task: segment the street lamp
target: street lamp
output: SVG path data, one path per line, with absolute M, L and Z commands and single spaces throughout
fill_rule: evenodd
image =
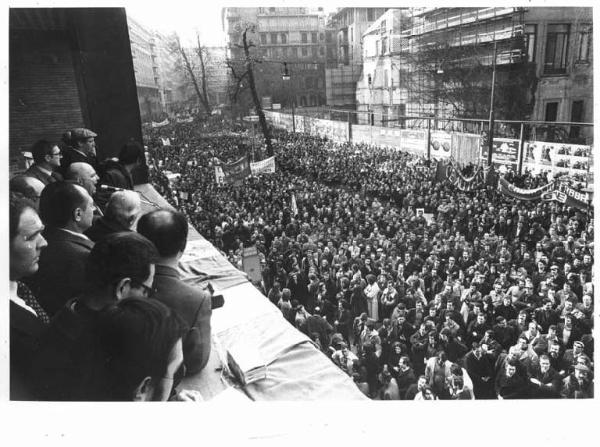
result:
M 492 82 L 490 100 L 489 130 L 488 135 L 488 167 L 492 166 L 493 137 L 494 117 L 494 100 L 495 90 L 496 68 L 497 45 L 497 41 L 495 39 L 494 44 L 494 49 L 492 65 Z
M 284 68 L 283 72 L 282 73 L 282 79 L 284 82 L 289 81 L 291 81 L 291 76 L 288 70 L 286 62 L 283 62 Z M 294 95 L 290 95 L 292 96 L 291 104 L 292 108 L 292 128 L 294 134 L 296 130 L 295 127 L 295 106 Z M 288 92 L 288 97 L 289 99 L 291 89 L 289 89 Z

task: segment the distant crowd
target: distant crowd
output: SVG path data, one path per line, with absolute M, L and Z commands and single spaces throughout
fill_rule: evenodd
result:
M 146 142 L 151 179 L 156 188 L 187 216 L 193 225 L 240 269 L 244 247 L 257 246 L 262 266 L 262 280 L 255 284 L 291 324 L 307 334 L 318 348 L 353 379 L 359 388 L 372 399 L 443 399 L 578 398 L 593 397 L 593 211 L 568 208 L 559 202 L 517 201 L 484 184 L 466 193 L 448 181 L 435 181 L 435 163 L 409 153 L 361 144 L 339 144 L 306 135 L 275 131 L 276 173 L 247 178 L 242 185 L 217 185 L 214 173 L 215 165 L 230 162 L 251 153 L 248 133 L 203 128 L 193 124 L 178 124 L 148 131 Z M 517 186 L 533 188 L 547 183 L 545 175 L 509 175 L 508 180 Z M 167 178 L 165 170 L 182 175 L 175 183 Z M 256 161 L 267 157 L 262 149 L 255 151 Z M 163 145 L 162 138 L 169 138 L 170 145 Z

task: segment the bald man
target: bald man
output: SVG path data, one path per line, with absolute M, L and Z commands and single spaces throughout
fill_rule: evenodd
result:
M 135 191 L 115 191 L 110 197 L 105 210 L 105 214 L 94 222 L 92 226 L 85 233 L 91 240 L 95 242 L 112 233 L 126 231 L 133 231 L 141 211 L 141 201 L 139 195 Z
M 66 175 L 65 179 L 75 181 L 84 187 L 92 197 L 96 194 L 96 185 L 99 179 L 99 177 L 93 167 L 89 164 L 85 162 L 76 162 L 71 164 L 70 164 L 66 171 L 65 175 Z

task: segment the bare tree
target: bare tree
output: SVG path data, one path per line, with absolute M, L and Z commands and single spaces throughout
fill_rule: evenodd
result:
M 191 80 L 199 101 L 203 106 L 207 114 L 211 115 L 212 109 L 208 100 L 205 67 L 202 48 L 200 46 L 200 42 L 198 37 L 198 44 L 197 53 L 201 62 L 201 79 L 202 83 L 201 86 L 198 82 L 194 68 L 195 68 L 186 51 L 181 45 L 180 39 L 178 35 L 175 35 L 174 40 L 175 51 L 181 56 L 183 63 L 183 67 Z
M 252 57 L 249 49 L 256 46 L 248 39 L 248 31 L 252 32 L 255 28 L 251 25 L 247 25 L 242 34 L 242 45 L 236 44 L 237 48 L 243 48 L 244 52 L 244 62 L 242 67 L 234 61 L 228 59 L 227 64 L 231 71 L 235 82 L 232 97 L 236 102 L 242 87 L 242 81 L 247 80 L 253 104 L 259 119 L 260 126 L 265 139 L 265 143 L 267 147 L 267 156 L 273 156 L 273 150 L 270 131 L 257 93 L 253 68 L 254 63 L 259 62 Z

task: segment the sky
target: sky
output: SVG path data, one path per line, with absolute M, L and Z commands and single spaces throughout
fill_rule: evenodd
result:
M 165 34 L 169 34 L 176 30 L 184 44 L 195 44 L 197 32 L 203 45 L 210 46 L 225 46 L 225 35 L 222 28 L 221 11 L 223 7 L 232 6 L 242 7 L 271 6 L 323 6 L 326 12 L 333 11 L 335 7 L 327 6 L 327 1 L 316 2 L 312 1 L 296 2 L 274 1 L 266 2 L 252 2 L 245 0 L 230 1 L 218 0 L 199 2 L 185 2 L 177 0 L 147 3 L 134 1 L 127 2 L 125 7 L 128 14 L 140 24 Z

